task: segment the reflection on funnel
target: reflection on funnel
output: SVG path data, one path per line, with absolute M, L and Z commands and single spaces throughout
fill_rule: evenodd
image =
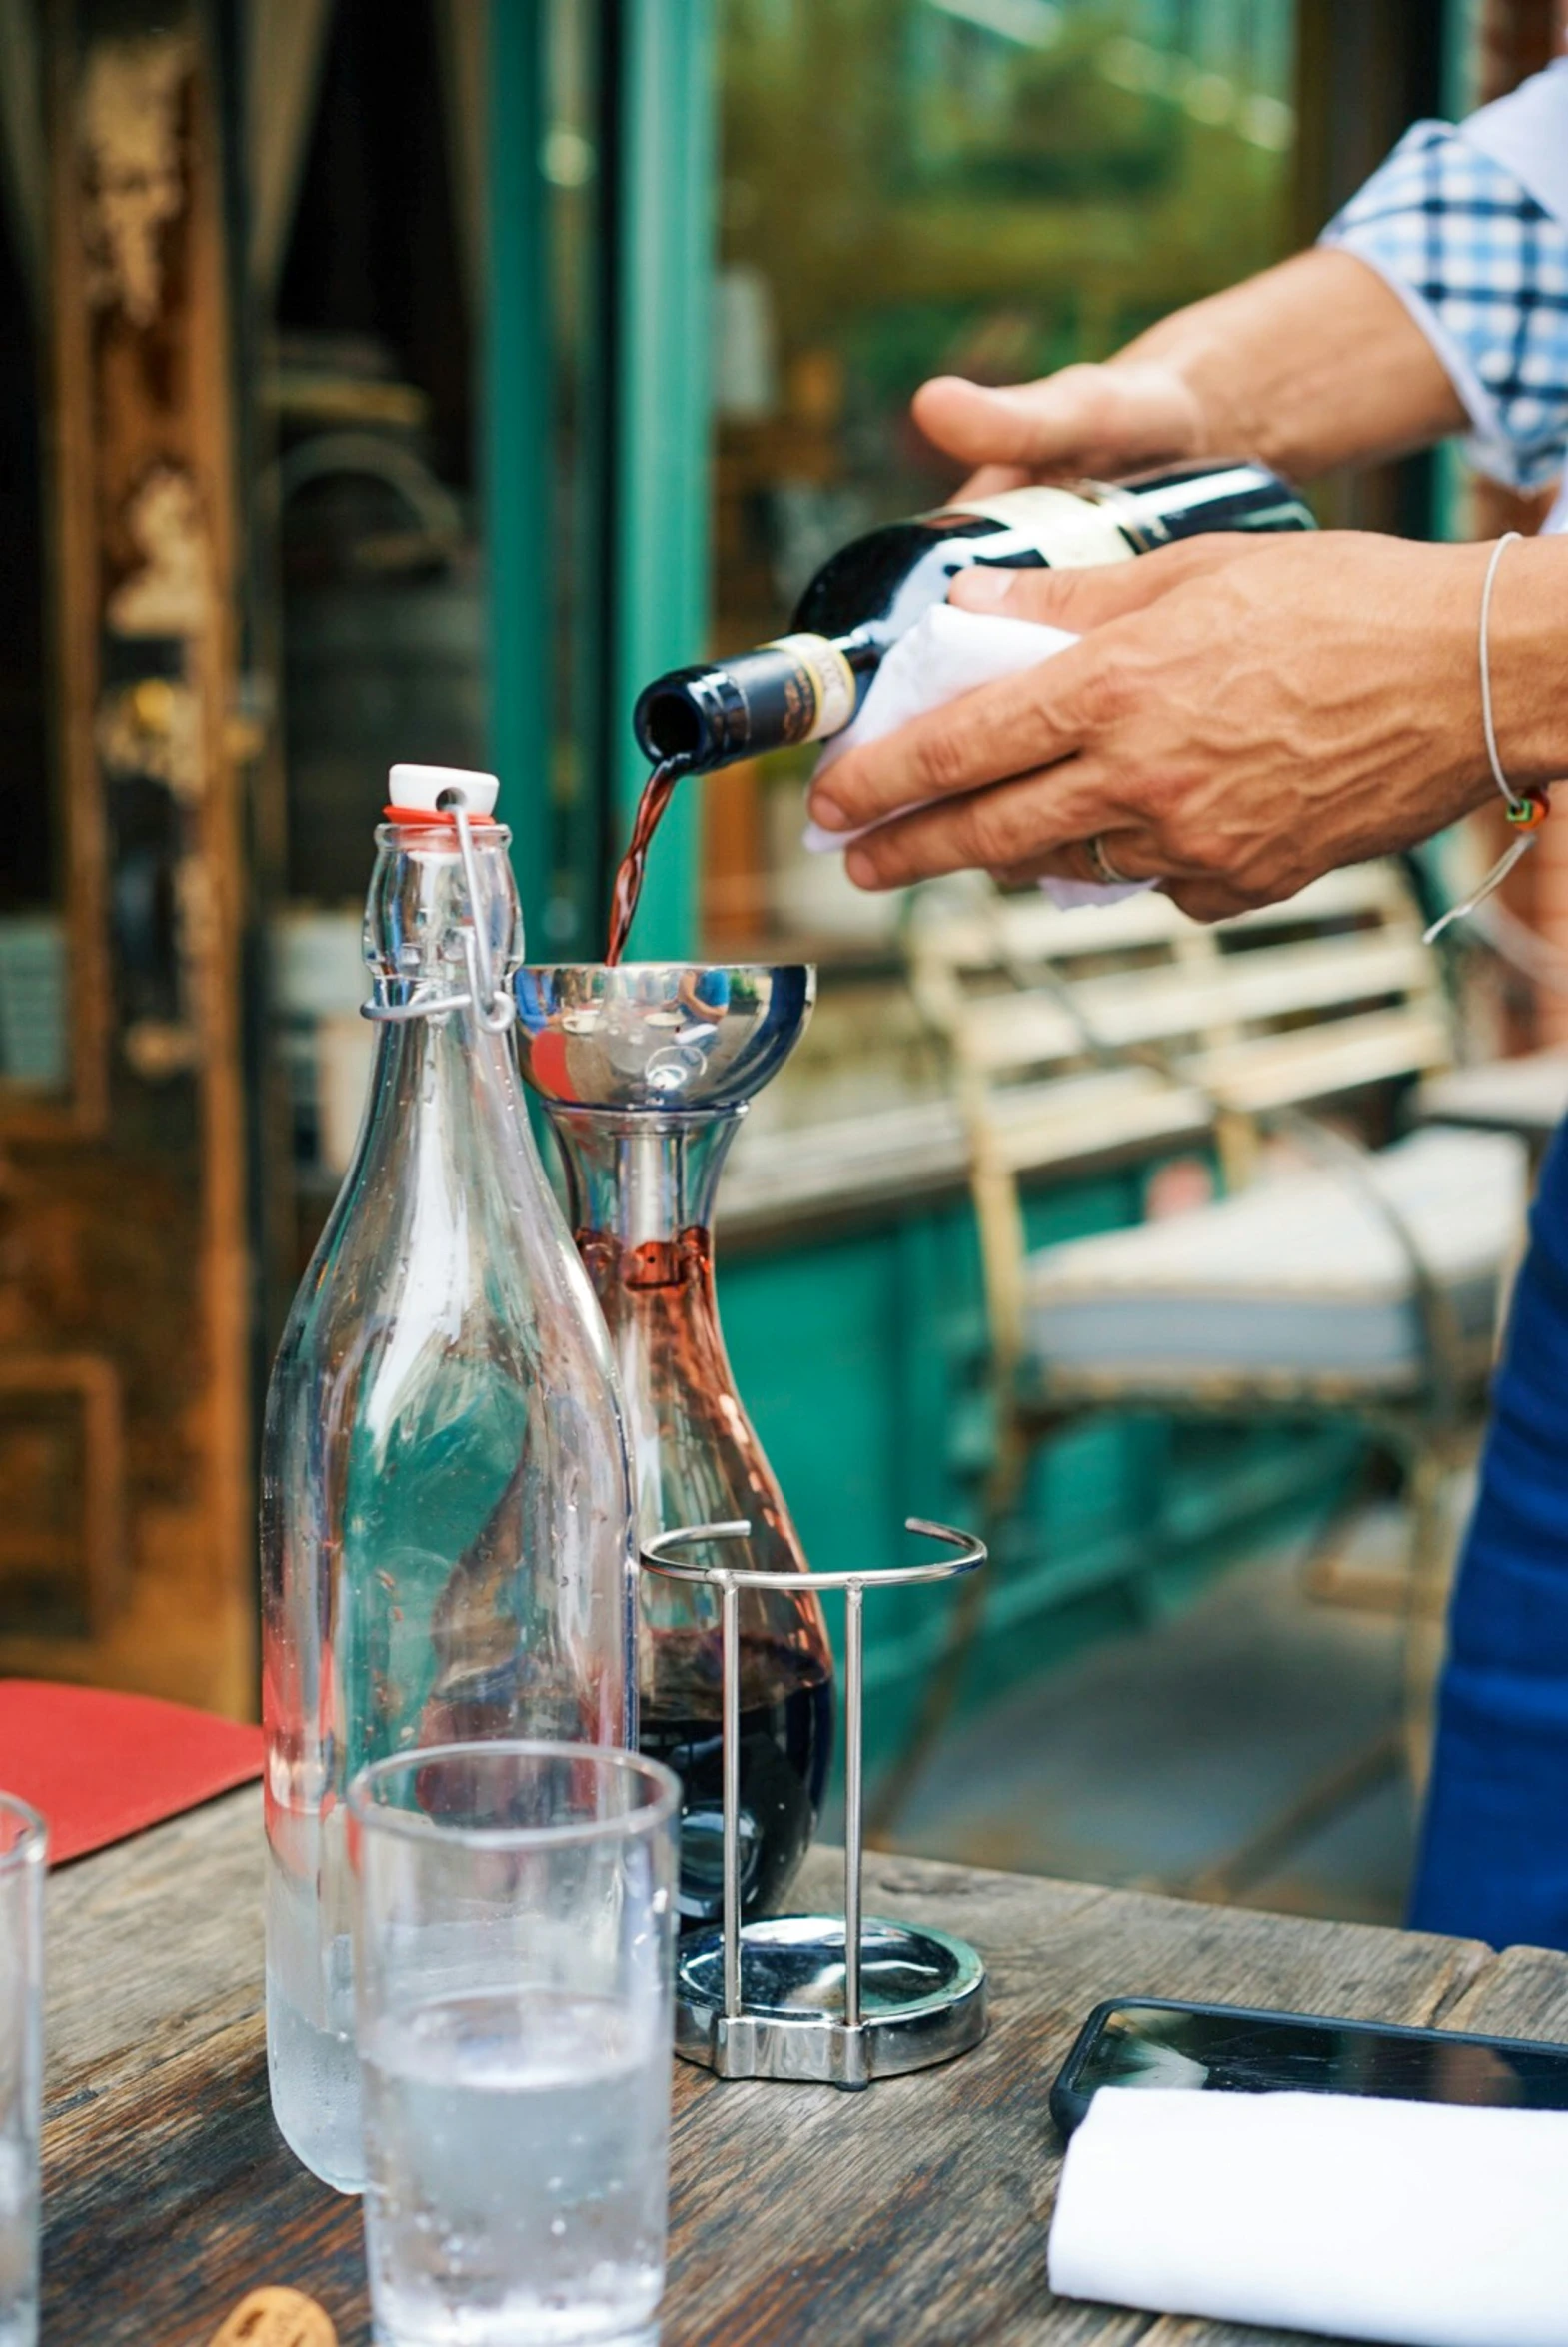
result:
M 707 1113 L 742 1109 L 781 1069 L 805 1027 L 814 998 L 814 971 L 805 966 L 629 964 L 532 967 L 518 972 L 516 985 L 525 1073 L 548 1103 L 621 1111 L 671 1109 Z
M 814 996 L 814 973 L 804 966 L 628 965 L 535 966 L 517 974 L 518 1031 L 525 1075 L 543 1099 L 564 1153 L 575 1235 L 609 1325 L 623 1386 L 643 1537 L 684 1524 L 749 1519 L 755 1529 L 746 1564 L 780 1574 L 779 1590 L 746 1591 L 741 1603 L 741 1773 L 744 1912 L 769 1913 L 783 1897 L 813 1832 L 828 1768 L 832 1715 L 831 1659 L 819 1600 L 799 1582 L 807 1564 L 780 1489 L 734 1387 L 717 1315 L 712 1272 L 713 1200 L 724 1159 L 750 1099 L 779 1072 L 804 1028 Z M 718 1600 L 711 1589 L 645 1575 L 639 1663 L 643 1750 L 674 1765 L 684 1780 L 681 1905 L 685 1923 L 716 1921 L 722 1901 L 722 1660 Z

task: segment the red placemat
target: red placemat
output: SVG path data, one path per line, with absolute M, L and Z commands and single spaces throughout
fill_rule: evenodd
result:
M 42 1812 L 50 1827 L 49 1861 L 59 1863 L 114 1843 L 261 1775 L 264 1750 L 261 1729 L 151 1697 L 14 1678 L 0 1681 L 0 1790 L 20 1796 Z

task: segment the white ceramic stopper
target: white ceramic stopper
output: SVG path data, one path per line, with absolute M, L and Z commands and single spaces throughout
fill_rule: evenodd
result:
M 491 773 L 434 765 L 399 763 L 392 765 L 389 775 L 389 803 L 396 808 L 437 814 L 442 793 L 459 788 L 464 794 L 469 813 L 489 817 L 494 811 L 499 790 L 499 778 Z

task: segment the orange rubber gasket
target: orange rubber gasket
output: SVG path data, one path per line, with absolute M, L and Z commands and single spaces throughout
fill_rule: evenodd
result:
M 443 825 L 456 829 L 452 811 L 412 810 L 389 805 L 382 808 L 383 819 L 405 826 L 417 828 Z M 493 816 L 471 813 L 469 819 L 471 828 L 496 827 L 499 820 Z

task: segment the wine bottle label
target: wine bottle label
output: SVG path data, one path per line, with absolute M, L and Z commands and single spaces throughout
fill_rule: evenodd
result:
M 1051 568 L 1089 567 L 1133 558 L 1136 548 L 1116 522 L 1110 509 L 1070 490 L 1051 486 L 1030 486 L 999 493 L 993 498 L 963 499 L 953 510 L 981 515 L 1030 540 Z
M 820 740 L 844 730 L 853 716 L 856 702 L 855 679 L 846 659 L 827 638 L 809 633 L 796 633 L 773 640 L 764 648 L 787 653 L 797 665 L 812 705 L 808 714 L 802 706 L 799 716 L 807 721 L 800 725 L 792 724 L 787 738 L 790 742 Z

